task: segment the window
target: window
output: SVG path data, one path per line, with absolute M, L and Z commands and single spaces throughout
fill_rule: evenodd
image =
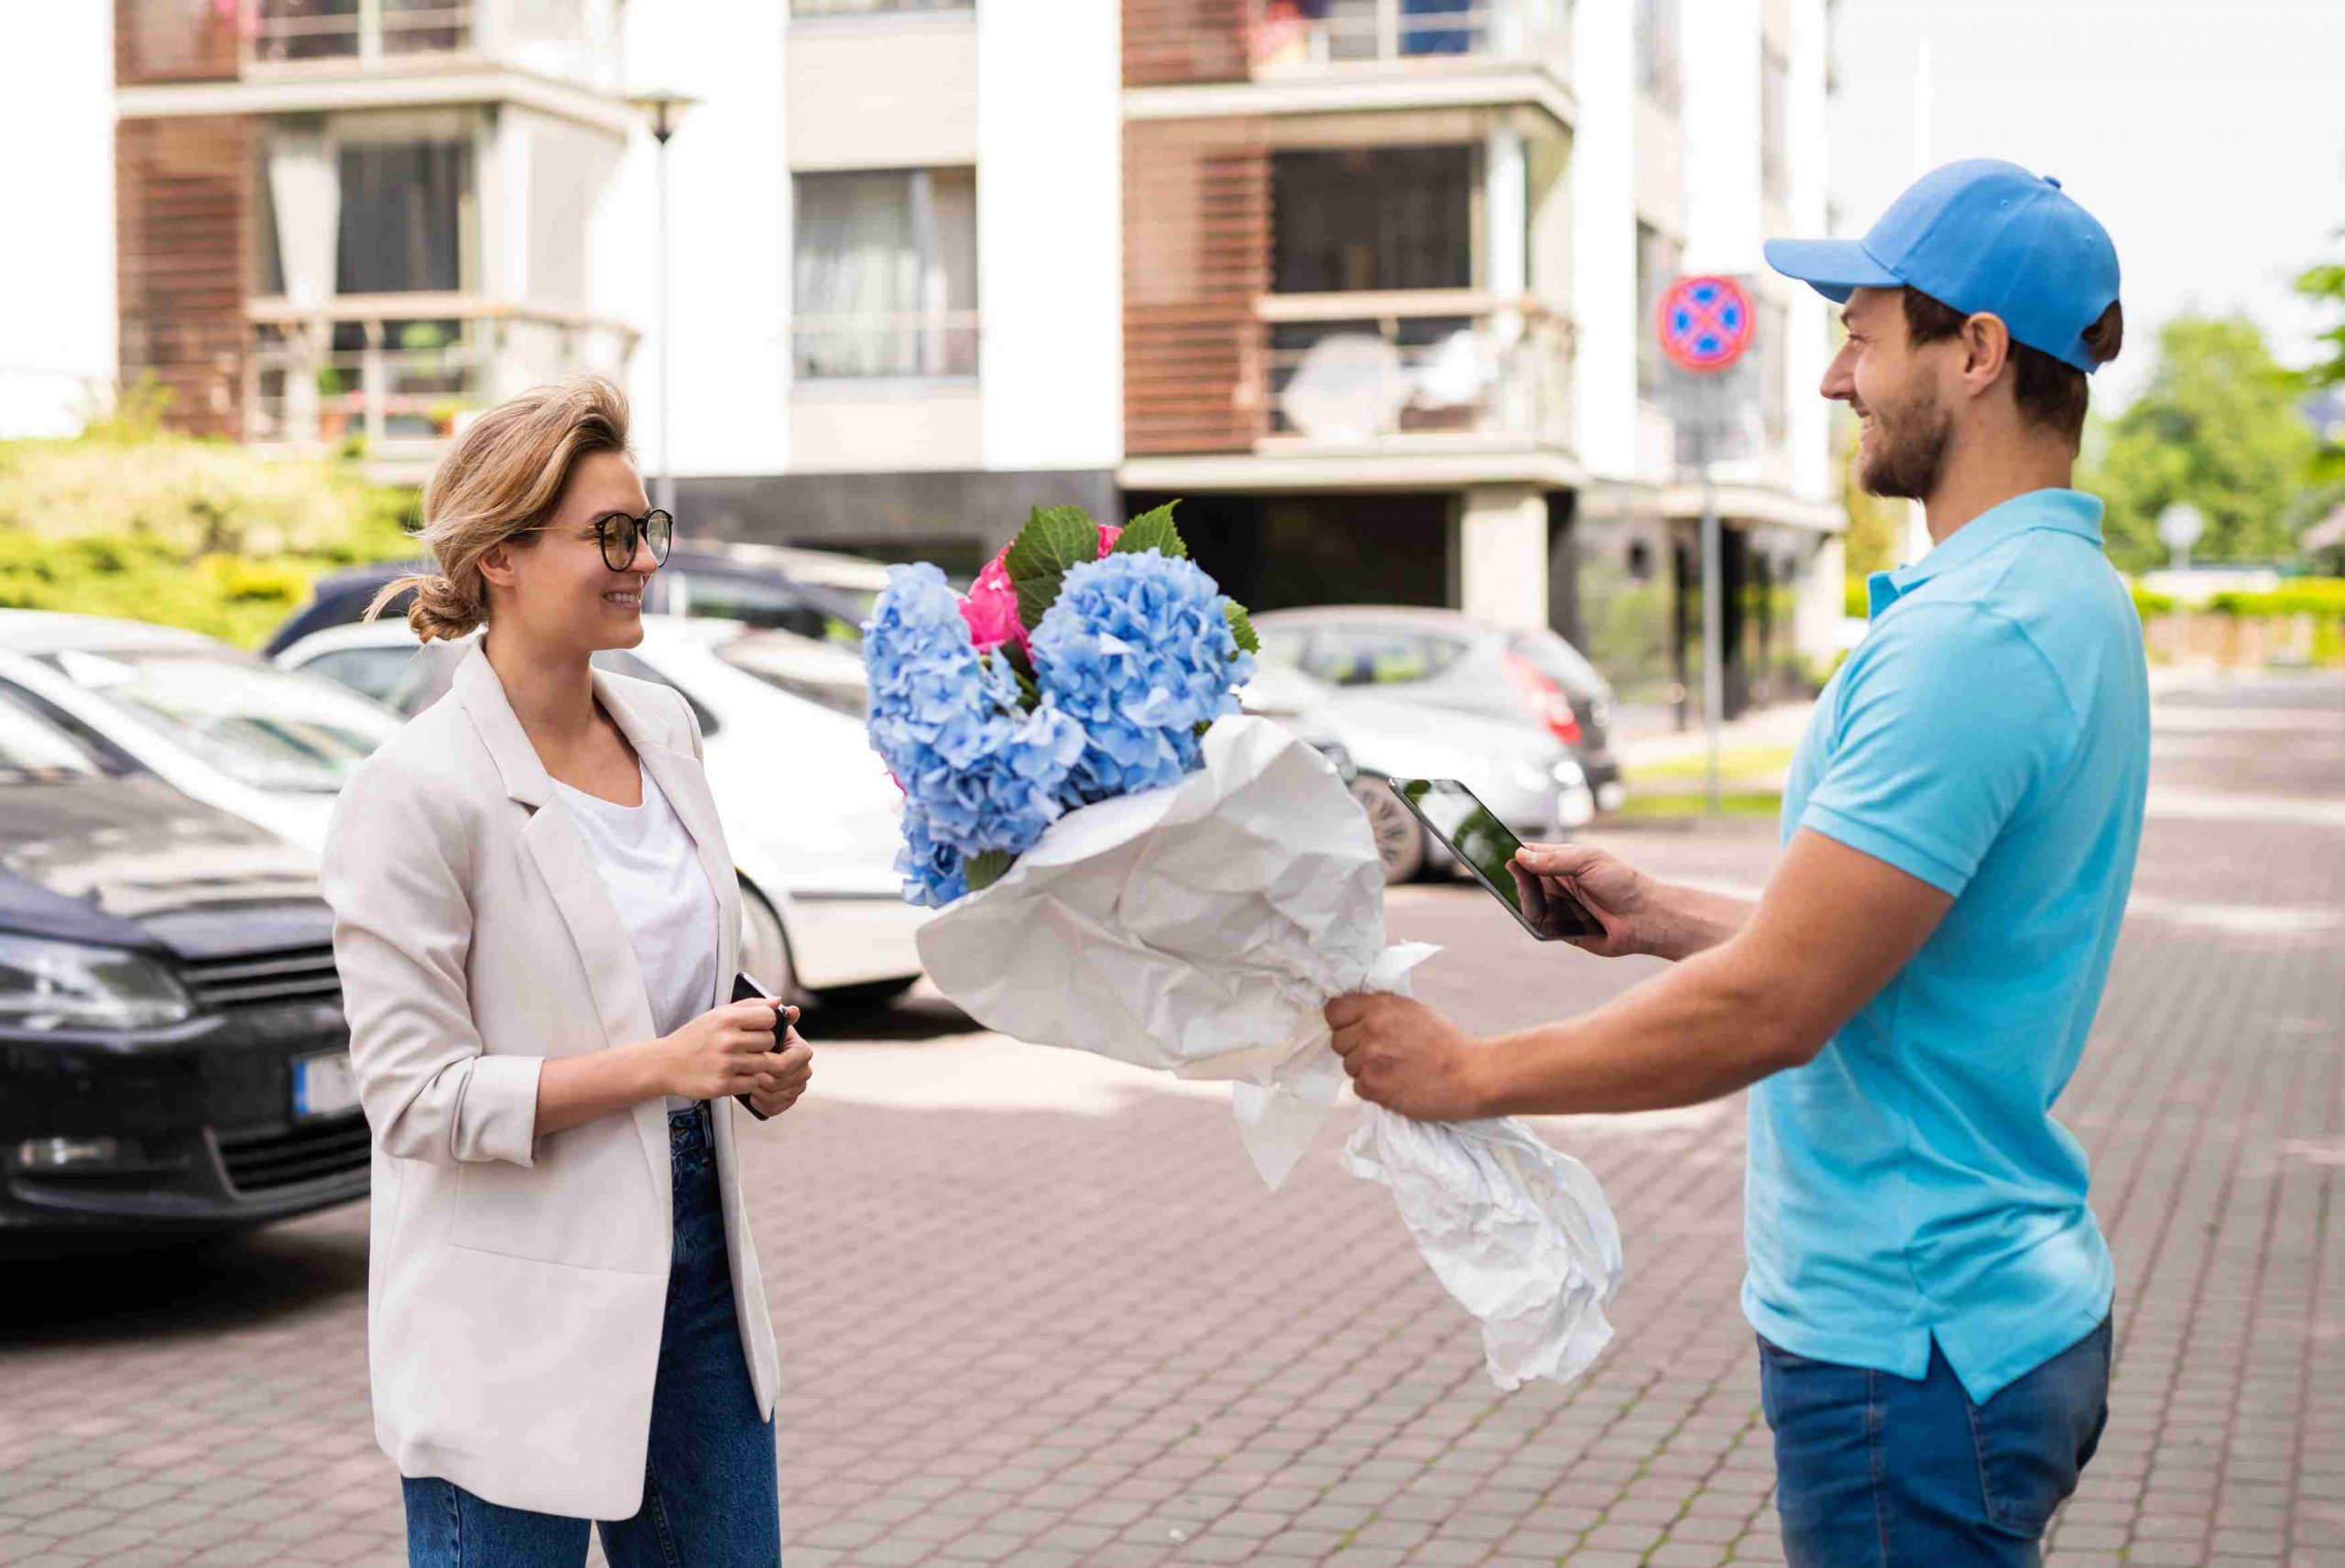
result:
M 1637 321 L 1638 387 L 1641 396 L 1651 397 L 1659 392 L 1663 373 L 1663 359 L 1655 329 L 1662 295 L 1683 271 L 1683 245 L 1641 220 L 1636 223 L 1638 316 Z
M 1761 165 L 1762 194 L 1778 204 L 1788 200 L 1788 60 L 1772 46 L 1762 43 L 1761 68 Z
M 324 653 L 300 665 L 300 670 L 329 679 L 379 702 L 387 698 L 414 655 L 411 649 L 401 648 L 352 648 Z
M 465 287 L 464 233 L 472 187 L 472 146 L 462 139 L 344 143 L 338 150 L 339 195 L 335 292 L 344 294 L 461 290 Z
M 69 780 L 132 770 L 127 759 L 110 755 L 112 750 L 58 722 L 62 716 L 46 701 L 11 683 L 0 685 L 0 784 L 39 779 Z
M 1478 147 L 1428 146 L 1282 152 L 1272 156 L 1273 289 L 1281 293 L 1468 289 L 1475 284 L 1475 193 L 1479 182 Z
M 974 0 L 791 0 L 791 15 L 800 18 L 844 16 L 865 16 L 902 13 L 968 10 L 973 9 Z
M 978 360 L 975 171 L 966 168 L 802 175 L 795 179 L 794 359 L 799 377 L 974 376 Z
M 1634 25 L 1637 83 L 1655 102 L 1674 112 L 1681 104 L 1680 0 L 1637 0 Z
M 671 613 L 692 617 L 736 621 L 753 626 L 784 630 L 818 640 L 833 635 L 831 618 L 788 585 L 758 576 L 722 572 L 693 572 L 660 574 L 669 579 L 668 604 Z
M 396 715 L 330 681 L 278 669 L 259 659 L 197 653 L 67 649 L 43 659 L 76 685 L 245 784 L 266 790 L 332 792 L 400 725 Z
M 1432 679 L 1453 663 L 1464 649 L 1452 639 L 1396 626 L 1348 626 L 1323 628 L 1314 636 L 1303 661 L 1304 671 L 1330 684 L 1344 686 L 1407 684 Z

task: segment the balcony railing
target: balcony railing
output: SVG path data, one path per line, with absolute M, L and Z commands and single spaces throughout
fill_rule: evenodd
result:
M 800 314 L 791 322 L 795 376 L 802 380 L 965 377 L 977 375 L 979 357 L 979 319 L 976 311 L 933 311 L 814 316 Z
M 1568 450 L 1571 446 L 1572 325 L 1534 300 L 1501 298 L 1471 289 L 1402 292 L 1267 296 L 1257 306 L 1270 333 L 1268 365 L 1272 445 L 1411 447 L 1518 444 Z
M 278 301 L 255 301 L 246 309 L 252 334 L 246 365 L 245 434 L 251 442 L 333 446 L 357 440 L 372 456 L 416 455 L 434 451 L 472 414 L 507 392 L 582 370 L 619 371 L 636 337 L 627 327 L 582 316 L 454 294 L 345 298 L 318 310 Z
M 1570 0 L 1254 0 L 1249 38 L 1251 60 L 1258 73 L 1349 64 L 1413 60 L 1435 61 L 1460 56 L 1554 55 L 1566 48 Z
M 269 66 L 320 61 L 344 61 L 457 52 L 472 47 L 474 19 L 471 0 L 243 0 L 246 63 Z

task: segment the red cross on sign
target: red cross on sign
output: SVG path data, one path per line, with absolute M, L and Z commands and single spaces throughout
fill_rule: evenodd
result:
M 1682 369 L 1697 374 L 1716 373 L 1732 365 L 1749 347 L 1753 333 L 1754 313 L 1748 294 L 1737 280 L 1723 276 L 1699 275 L 1678 278 L 1666 291 L 1660 303 L 1655 325 L 1664 354 Z

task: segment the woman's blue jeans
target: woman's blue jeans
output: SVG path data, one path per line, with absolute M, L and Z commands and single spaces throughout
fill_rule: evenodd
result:
M 643 1506 L 631 1519 L 598 1522 L 604 1552 L 612 1568 L 779 1568 L 780 1560 L 775 1438 L 772 1421 L 760 1419 L 742 1348 L 732 1290 L 709 1109 L 705 1104 L 670 1115 L 674 1245 L 652 1412 Z M 585 1560 L 590 1520 L 513 1508 L 485 1501 L 442 1478 L 406 1478 L 403 1486 L 410 1568 L 580 1568 Z
M 2072 1493 L 2098 1445 L 2106 1421 L 2112 1327 L 2106 1318 L 2097 1330 L 1979 1404 L 1972 1401 L 1936 1345 L 1923 1379 L 1796 1356 L 1760 1338 L 1762 1410 L 1775 1437 L 1778 1507 L 1787 1561 L 1794 1568 L 1883 1568 L 1946 1564 L 2031 1568 L 2042 1562 L 2041 1539 L 2056 1508 Z

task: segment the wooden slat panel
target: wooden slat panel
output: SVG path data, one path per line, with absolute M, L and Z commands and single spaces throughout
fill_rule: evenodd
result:
M 1249 20 L 1254 0 L 1123 0 L 1122 50 L 1124 82 L 1129 86 L 1244 80 L 1249 73 L 1248 46 Z
M 244 115 L 121 120 L 116 132 L 117 252 L 121 371 L 125 384 L 149 373 L 173 393 L 166 421 L 174 428 L 199 434 L 237 436 L 242 429 L 243 368 L 247 342 L 243 303 L 253 267 L 249 215 L 254 161 L 252 122 Z
M 245 6 L 211 0 L 115 0 L 115 76 L 119 84 L 236 78 L 240 71 L 237 17 Z
M 1256 317 L 1256 302 L 1268 287 L 1271 258 L 1269 128 L 1258 118 L 1129 123 L 1125 136 L 1125 355 L 1126 451 L 1136 453 L 1244 450 L 1266 430 L 1266 330 Z

